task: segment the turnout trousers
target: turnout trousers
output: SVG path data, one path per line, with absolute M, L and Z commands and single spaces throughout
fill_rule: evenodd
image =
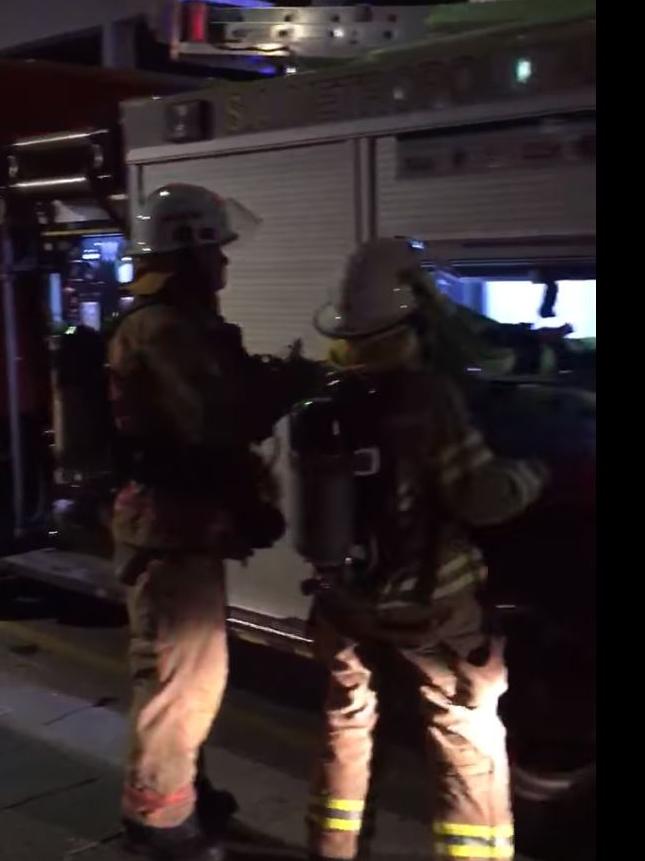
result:
M 128 756 L 122 806 L 124 815 L 131 820 L 151 827 L 175 827 L 193 814 L 196 802 L 195 779 L 200 749 L 218 712 L 226 684 L 228 667 L 224 565 L 222 561 L 205 554 L 186 554 L 178 551 L 161 553 L 120 547 L 119 573 L 126 587 L 130 632 L 130 667 L 133 685 Z
M 309 851 L 315 856 L 333 859 L 353 859 L 358 851 L 369 784 L 378 698 L 373 682 L 374 667 L 362 646 L 376 641 L 410 666 L 423 719 L 428 759 L 428 779 L 435 782 L 435 803 L 430 822 L 429 855 L 437 859 L 457 858 L 466 861 L 513 858 L 513 830 L 504 726 L 497 714 L 498 700 L 507 687 L 502 641 L 484 634 L 481 628 L 481 609 L 474 598 L 461 602 L 457 596 L 438 608 L 442 631 L 452 631 L 447 643 L 438 635 L 415 645 L 402 645 L 369 621 L 356 626 L 346 619 L 342 625 L 322 608 L 315 609 L 312 623 L 316 654 L 329 671 L 322 744 L 316 766 L 308 815 Z

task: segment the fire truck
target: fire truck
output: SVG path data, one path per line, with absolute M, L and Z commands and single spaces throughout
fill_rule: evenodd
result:
M 15 361 L 29 335 L 20 333 L 19 297 L 31 290 L 42 310 L 42 340 L 79 323 L 99 330 L 127 304 L 132 262 L 123 252 L 129 222 L 149 192 L 168 182 L 196 183 L 238 200 L 263 220 L 251 249 L 231 249 L 231 281 L 223 300 L 223 313 L 241 326 L 250 351 L 274 355 L 299 337 L 308 356 L 322 359 L 325 347 L 311 325 L 312 311 L 323 303 L 347 255 L 360 242 L 376 235 L 415 237 L 427 250 L 427 263 L 454 301 L 509 325 L 552 320 L 561 303 L 581 337 L 563 351 L 576 361 L 529 364 L 519 372 L 491 376 L 484 412 L 495 435 L 514 423 L 514 397 L 529 399 L 542 424 L 525 419 L 525 429 L 543 428 L 536 442 L 554 456 L 563 475 L 539 508 L 509 527 L 482 534 L 491 570 L 491 593 L 509 633 L 512 695 L 506 704 L 520 790 L 544 798 L 588 780 L 593 773 L 595 387 L 593 377 L 595 330 L 595 16 L 586 10 L 527 23 L 445 14 L 442 25 L 403 48 L 380 47 L 315 72 L 299 66 L 292 42 L 299 27 L 322 38 L 356 44 L 366 32 L 386 45 L 406 20 L 403 7 L 373 7 L 367 16 L 355 7 L 289 9 L 266 9 L 260 26 L 249 11 L 218 25 L 243 50 L 251 50 L 257 28 L 284 62 L 281 76 L 242 82 L 220 82 L 193 91 L 145 92 L 124 102 L 117 129 L 93 128 L 12 140 L 6 151 L 3 287 L 8 420 L 5 424 L 5 460 L 12 465 L 13 552 L 1 563 L 8 570 L 115 601 L 121 597 L 111 570 L 105 486 L 92 475 L 66 474 L 41 438 L 52 419 L 43 393 L 38 407 L 24 406 L 24 365 Z M 277 546 L 230 570 L 230 630 L 246 638 L 308 655 L 308 600 L 300 588 L 309 573 L 287 536 Z M 284 506 L 291 509 L 286 428 L 279 426 L 269 452 L 284 486 Z M 64 515 L 68 510 L 82 511 L 81 523 Z M 38 361 L 47 368 L 47 353 L 41 348 Z M 192 42 L 183 51 L 209 50 Z

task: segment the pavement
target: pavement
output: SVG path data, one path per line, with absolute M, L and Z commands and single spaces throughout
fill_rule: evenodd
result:
M 125 661 L 126 631 L 118 625 L 65 618 L 34 605 L 29 596 L 8 612 L 0 606 L 0 861 L 126 861 L 120 847 L 119 807 L 120 775 L 127 725 L 128 686 Z M 258 683 L 240 684 L 233 671 L 233 682 L 207 748 L 207 765 L 212 782 L 233 791 L 242 805 L 231 832 L 229 847 L 234 858 L 304 858 L 304 816 L 308 791 L 308 780 L 318 724 L 315 709 L 261 693 L 262 684 L 279 687 L 279 668 L 267 663 L 266 648 L 255 647 L 238 661 Z M 428 857 L 426 816 L 431 807 L 421 755 L 395 744 L 386 750 L 387 769 L 380 783 L 376 832 L 372 847 L 373 861 L 413 861 Z M 314 674 L 313 666 L 302 677 L 303 691 Z M 518 854 L 516 861 L 534 861 Z

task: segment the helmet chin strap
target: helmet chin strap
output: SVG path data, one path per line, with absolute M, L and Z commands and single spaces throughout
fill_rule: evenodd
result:
M 196 306 L 210 309 L 219 307 L 215 290 L 212 283 L 214 279 L 208 268 L 190 248 L 177 253 L 164 262 L 163 269 L 170 276 L 164 288 L 166 294 L 171 301 L 179 306 Z
M 328 360 L 335 368 L 368 372 L 381 372 L 410 366 L 416 364 L 419 358 L 419 341 L 413 330 L 408 325 L 402 324 L 380 334 L 358 339 L 340 339 L 333 342 L 329 352 Z

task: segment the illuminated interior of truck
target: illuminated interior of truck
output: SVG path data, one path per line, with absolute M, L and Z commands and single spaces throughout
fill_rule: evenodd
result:
M 107 233 L 81 236 L 74 240 L 66 255 L 65 263 L 59 270 L 49 273 L 49 288 L 48 305 L 53 331 L 59 331 L 71 325 L 83 325 L 99 331 L 116 315 L 125 308 L 131 299 L 125 286 L 133 279 L 133 265 L 131 259 L 124 254 L 126 240 L 121 233 Z
M 500 323 L 509 324 L 527 324 L 537 329 L 546 328 L 559 328 L 569 324 L 573 331 L 565 337 L 574 340 L 593 341 L 596 337 L 596 278 L 591 269 L 575 277 L 566 271 L 561 278 L 556 271 L 551 277 L 557 288 L 552 308 L 543 317 L 547 284 L 539 276 L 528 271 L 524 273 L 505 274 L 502 270 L 495 274 L 489 270 L 478 276 L 471 271 L 455 278 L 437 278 L 438 287 L 455 302 Z

